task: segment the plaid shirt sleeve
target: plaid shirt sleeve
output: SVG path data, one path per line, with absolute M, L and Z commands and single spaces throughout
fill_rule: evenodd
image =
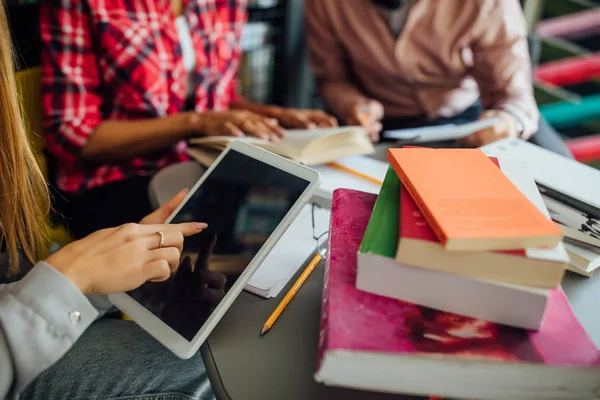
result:
M 86 9 L 86 1 L 76 0 L 47 0 L 42 2 L 40 23 L 42 46 L 42 93 L 44 113 L 44 132 L 49 152 L 59 159 L 64 165 L 73 166 L 78 162 L 80 152 L 95 129 L 102 121 L 100 109 L 102 102 L 102 98 L 99 92 L 101 83 L 92 42 L 90 14 Z

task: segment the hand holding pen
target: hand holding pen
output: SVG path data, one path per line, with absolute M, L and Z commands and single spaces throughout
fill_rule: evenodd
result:
M 384 115 L 384 107 L 379 101 L 373 100 L 368 100 L 355 105 L 346 121 L 345 121 L 347 125 L 361 125 L 367 132 L 373 142 L 377 142 L 379 140 L 379 136 L 382 129 L 382 125 L 381 121 Z

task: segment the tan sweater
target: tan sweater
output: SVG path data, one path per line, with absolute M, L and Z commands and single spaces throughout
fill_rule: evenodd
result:
M 386 117 L 419 116 L 430 118 L 454 116 L 462 112 L 480 98 L 485 109 L 504 109 L 519 118 L 524 126 L 524 138 L 537 131 L 539 114 L 533 95 L 531 79 L 531 65 L 527 45 L 525 21 L 518 0 L 416 0 L 412 6 L 400 36 L 394 37 L 377 7 L 370 0 L 305 0 L 308 43 L 311 63 L 323 100 L 335 115 L 344 119 L 356 103 L 371 97 L 384 103 Z

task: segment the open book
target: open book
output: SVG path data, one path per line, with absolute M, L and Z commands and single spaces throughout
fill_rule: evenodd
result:
M 273 143 L 265 140 L 252 137 L 239 138 L 224 136 L 202 137 L 190 139 L 191 146 L 188 150 L 189 155 L 201 164 L 208 166 L 215 160 L 219 153 L 227 147 L 232 141 L 241 140 L 295 161 L 308 165 L 318 165 L 333 161 L 347 156 L 371 154 L 374 150 L 373 146 L 365 130 L 357 126 L 336 128 L 323 128 L 307 130 L 287 130 L 285 138 L 278 143 Z

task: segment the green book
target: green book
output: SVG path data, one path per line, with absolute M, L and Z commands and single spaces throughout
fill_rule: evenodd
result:
M 373 254 L 394 259 L 398 243 L 399 227 L 399 203 L 401 183 L 391 165 L 388 169 L 362 241 L 359 249 L 359 253 L 368 254 Z

